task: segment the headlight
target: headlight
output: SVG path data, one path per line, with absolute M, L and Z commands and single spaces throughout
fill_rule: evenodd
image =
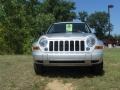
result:
M 46 38 L 42 38 L 39 43 L 40 45 L 40 46 L 44 47 L 48 44 L 48 40 Z
M 93 37 L 89 37 L 86 42 L 89 47 L 93 47 L 95 44 L 95 38 Z

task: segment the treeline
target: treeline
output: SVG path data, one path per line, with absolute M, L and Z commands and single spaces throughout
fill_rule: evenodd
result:
M 27 54 L 31 53 L 31 41 L 32 41 L 40 36 L 42 32 L 45 32 L 50 24 L 57 21 L 65 21 L 72 20 L 74 17 L 75 19 L 75 13 L 72 11 L 76 8 L 73 6 L 75 6 L 73 2 L 71 2 L 64 0 L 0 0 L 0 54 Z
M 97 36 L 102 39 L 105 38 L 107 36 L 108 28 L 108 22 L 107 13 L 105 12 L 96 12 L 89 15 L 88 14 L 87 12 L 83 11 L 79 13 L 79 16 L 77 16 L 74 10 L 75 10 L 75 3 L 70 0 L 0 0 L 0 54 L 27 54 L 31 53 L 31 42 L 38 38 L 41 34 L 47 30 L 48 26 L 54 22 L 67 21 L 71 21 L 76 18 L 79 18 L 81 21 L 86 22 L 90 25 L 91 28 L 94 28 L 94 30 Z

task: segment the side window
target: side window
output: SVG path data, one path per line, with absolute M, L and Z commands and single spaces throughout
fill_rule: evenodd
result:
M 85 25 L 85 28 L 86 32 L 89 32 L 87 25 Z
M 47 33 L 53 33 L 54 31 L 54 25 L 53 25 L 49 28 L 49 32 Z
M 85 25 L 85 29 L 87 33 L 91 33 L 91 31 L 88 25 Z

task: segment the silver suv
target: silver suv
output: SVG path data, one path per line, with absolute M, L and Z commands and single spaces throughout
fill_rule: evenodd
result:
M 47 34 L 41 35 L 37 42 L 33 43 L 32 49 L 32 53 L 34 61 L 34 69 L 37 75 L 43 73 L 45 65 L 46 66 L 90 66 L 93 71 L 97 72 L 101 72 L 103 69 L 103 51 L 104 45 L 103 47 L 103 42 L 97 39 L 97 37 L 93 34 L 92 34 L 90 29 L 88 25 L 86 23 L 78 22 L 58 22 L 60 23 L 55 23 L 51 25 L 46 33 Z

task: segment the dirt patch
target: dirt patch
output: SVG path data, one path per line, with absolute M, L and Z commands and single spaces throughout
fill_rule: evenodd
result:
M 72 83 L 67 83 L 65 84 L 61 81 L 57 80 L 53 80 L 53 81 L 48 83 L 45 88 L 45 90 L 75 90 L 73 86 L 72 87 Z

